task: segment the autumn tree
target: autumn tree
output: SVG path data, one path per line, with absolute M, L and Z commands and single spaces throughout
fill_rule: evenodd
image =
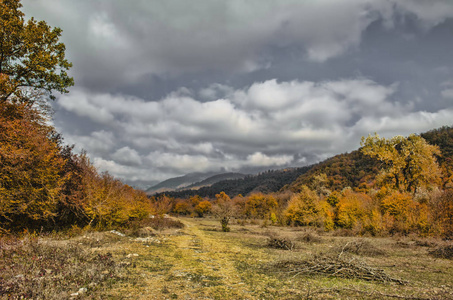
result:
M 202 217 L 206 214 L 210 212 L 212 208 L 212 204 L 208 200 L 204 200 L 200 202 L 195 206 L 194 211 L 197 213 L 198 217 Z
M 46 92 L 51 99 L 55 99 L 51 92 L 56 91 L 63 93 L 68 92 L 67 88 L 73 85 L 73 79 L 67 75 L 67 71 L 72 65 L 65 57 L 65 45 L 59 41 L 62 30 L 58 27 L 52 28 L 44 21 L 36 21 L 33 17 L 25 23 L 24 14 L 20 9 L 22 6 L 19 0 L 2 0 L 0 4 L 0 102 L 11 100 L 28 102 L 33 101 L 34 96 L 39 96 Z
M 249 196 L 245 203 L 244 212 L 247 217 L 258 218 L 269 218 L 271 213 L 274 212 L 274 214 L 278 206 L 276 199 L 271 195 L 265 195 L 261 193 L 256 193 Z
M 390 139 L 381 138 L 376 133 L 374 136 L 362 137 L 361 146 L 361 151 L 365 154 L 376 158 L 383 163 L 383 169 L 378 177 L 378 181 L 381 185 L 385 185 L 400 191 L 415 193 L 419 187 L 425 187 L 439 182 L 440 174 L 440 170 L 436 161 L 435 155 L 440 155 L 439 147 L 428 144 L 422 137 L 415 135 L 411 135 L 406 138 L 401 136 L 397 136 Z
M 0 223 L 12 225 L 19 227 L 23 226 L 27 227 L 31 224 L 44 225 L 56 216 L 56 207 L 59 200 L 60 192 L 65 179 L 61 172 L 65 161 L 60 154 L 60 149 L 55 137 L 55 133 L 52 127 L 46 125 L 46 119 L 41 116 L 39 111 L 22 103 L 16 104 L 5 102 L 0 102 Z
M 216 194 L 216 203 L 213 209 L 214 214 L 219 218 L 220 218 L 220 222 L 222 227 L 222 231 L 227 232 L 231 231 L 228 225 L 231 217 L 235 215 L 236 209 L 233 202 L 228 195 L 224 192 L 220 192 L 219 194 Z

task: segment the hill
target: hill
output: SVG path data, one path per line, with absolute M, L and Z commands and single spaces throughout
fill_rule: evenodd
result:
M 185 188 L 195 183 L 206 179 L 217 174 L 212 172 L 205 173 L 197 172 L 193 172 L 195 173 L 190 173 L 183 176 L 178 177 L 170 178 L 155 185 L 146 190 L 147 195 L 169 191 L 174 191 L 178 189 Z
M 223 191 L 231 197 L 233 197 L 239 194 L 246 195 L 256 192 L 269 193 L 276 192 L 286 185 L 290 184 L 300 176 L 310 170 L 311 166 L 305 166 L 307 167 L 295 168 L 291 168 L 280 170 L 271 170 L 255 175 L 250 175 L 243 178 L 226 180 L 215 183 L 208 187 L 203 187 L 197 190 L 186 189 L 181 191 L 165 192 L 165 195 L 178 198 L 187 198 L 196 195 L 203 197 L 215 197 L 215 195 Z
M 284 190 L 288 189 L 294 192 L 299 192 L 302 185 L 311 185 L 315 176 L 326 173 L 327 177 L 326 187 L 331 190 L 340 190 L 346 187 L 350 187 L 356 190 L 365 190 L 370 187 L 374 181 L 376 176 L 379 172 L 381 165 L 374 159 L 364 155 L 358 149 L 349 153 L 341 154 L 333 157 L 313 166 L 309 171 L 302 175 L 293 182 L 284 188 Z M 453 128 L 445 126 L 441 128 L 432 130 L 425 133 L 420 134 L 428 143 L 439 147 L 441 154 L 437 159 L 438 162 L 445 174 L 444 182 L 450 182 L 453 177 Z
M 247 175 L 240 173 L 235 173 L 232 172 L 228 173 L 224 173 L 215 175 L 208 178 L 199 182 L 197 182 L 186 187 L 186 189 L 191 189 L 195 190 L 199 189 L 203 187 L 210 186 L 218 182 L 228 180 L 241 179 L 247 176 Z

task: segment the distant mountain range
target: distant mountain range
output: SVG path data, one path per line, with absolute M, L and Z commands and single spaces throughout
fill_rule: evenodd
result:
M 209 186 L 220 181 L 227 180 L 242 178 L 246 177 L 247 175 L 239 173 L 224 173 L 206 172 L 208 173 L 195 172 L 183 176 L 171 178 L 161 182 L 153 186 L 146 190 L 147 195 L 153 195 L 159 193 L 178 191 L 187 189 L 192 190 L 198 190 L 199 188 Z
M 239 194 L 246 195 L 257 192 L 268 193 L 276 192 L 285 186 L 293 182 L 301 175 L 310 170 L 311 166 L 296 168 L 290 168 L 279 170 L 271 170 L 255 175 L 245 175 L 241 178 L 237 178 L 223 179 L 220 175 L 219 177 L 213 176 L 215 178 L 220 180 L 213 183 L 208 186 L 204 186 L 197 189 L 192 189 L 188 187 L 178 190 L 154 193 L 157 196 L 164 194 L 172 197 L 185 198 L 196 195 L 203 197 L 209 197 L 213 198 L 217 194 L 223 191 L 231 197 L 233 197 Z M 201 186 L 202 182 L 195 184 L 195 186 Z M 238 173 L 229 173 L 233 175 Z M 212 179 L 207 179 L 206 182 L 207 182 Z

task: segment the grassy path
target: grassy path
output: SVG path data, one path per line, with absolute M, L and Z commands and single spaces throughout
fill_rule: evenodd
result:
M 285 251 L 266 247 L 268 231 L 272 231 L 290 236 L 292 240 L 297 240 L 305 233 L 289 228 L 263 228 L 251 225 L 246 227 L 235 225 L 231 233 L 220 232 L 220 225 L 214 219 L 181 219 L 185 228 L 161 233 L 157 236 L 141 239 L 123 237 L 121 241 L 102 251 L 111 251 L 117 261 L 130 264 L 127 276 L 114 284 L 102 298 L 119 299 L 395 299 L 453 299 L 451 279 L 453 275 L 453 265 L 451 261 L 434 259 L 427 255 L 427 248 L 420 246 L 409 246 L 391 239 L 371 239 L 374 246 L 385 250 L 385 255 L 359 257 L 373 266 L 385 269 L 390 275 L 402 278 L 410 283 L 403 286 L 394 284 L 321 276 L 297 276 L 280 272 L 268 267 L 281 260 L 301 261 L 314 254 L 327 251 L 332 247 L 342 245 L 357 237 L 323 237 L 316 243 L 298 242 L 296 251 Z
M 163 239 L 156 238 L 150 243 L 142 243 L 132 242 L 123 246 L 123 251 L 128 252 L 135 266 L 130 280 L 123 284 L 117 289 L 112 290 L 111 297 L 124 297 L 132 299 L 254 299 L 251 294 L 250 287 L 243 281 L 234 264 L 238 257 L 252 255 L 251 251 L 247 251 L 237 245 L 231 245 L 203 230 L 199 229 L 197 225 L 189 220 L 184 220 L 185 228 L 174 235 L 167 236 Z M 138 281 L 134 282 L 133 277 Z

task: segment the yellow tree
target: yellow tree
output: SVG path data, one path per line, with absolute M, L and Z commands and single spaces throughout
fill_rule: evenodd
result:
M 440 175 L 440 170 L 436 160 L 435 155 L 440 155 L 439 147 L 428 144 L 422 137 L 413 134 L 406 138 L 401 136 L 397 136 L 390 139 L 381 138 L 376 133 L 374 136 L 362 137 L 361 146 L 361 151 L 366 155 L 375 157 L 383 163 L 383 169 L 381 173 L 378 177 L 378 182 L 383 185 L 404 192 L 410 192 L 415 193 L 418 188 L 428 186 L 439 183 Z

